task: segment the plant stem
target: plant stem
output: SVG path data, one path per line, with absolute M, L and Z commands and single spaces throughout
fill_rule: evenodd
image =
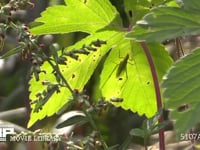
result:
M 148 150 L 147 141 L 147 137 L 145 135 L 144 140 L 144 149 L 147 150 Z
M 87 110 L 88 109 L 84 108 L 82 109 L 84 113 L 87 117 L 91 125 L 94 130 L 98 131 L 97 125 L 96 125 L 94 120 L 93 119 L 91 115 Z M 109 149 L 108 148 L 108 147 L 103 138 L 101 134 L 99 136 L 100 139 L 99 139 L 102 144 L 102 145 L 104 149 L 105 150 Z
M 150 66 L 151 71 L 154 83 L 156 97 L 157 103 L 157 108 L 158 110 L 162 109 L 162 103 L 159 84 L 158 78 L 156 72 L 155 66 L 153 62 L 153 60 L 150 53 L 148 48 L 145 42 L 140 42 L 141 45 L 144 51 L 147 58 L 148 62 Z M 164 129 L 160 129 L 159 132 L 159 149 L 161 150 L 165 150 L 164 135 Z M 159 123 L 162 123 L 163 121 L 163 117 L 162 115 L 159 119 Z
M 64 83 L 65 85 L 73 95 L 73 90 L 70 86 L 69 84 L 63 76 L 62 73 L 61 73 L 58 65 L 54 65 L 47 56 L 43 53 L 43 55 L 51 66 L 52 66 L 53 70 L 54 68 L 57 74 L 58 72 L 58 74 Z

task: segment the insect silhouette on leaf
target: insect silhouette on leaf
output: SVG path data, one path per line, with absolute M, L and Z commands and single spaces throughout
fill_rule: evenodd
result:
M 116 76 L 117 78 L 121 76 L 120 75 L 126 70 L 126 68 L 128 61 L 129 58 L 129 54 L 127 54 L 121 62 L 120 62 L 116 72 Z M 126 75 L 127 75 L 127 74 L 126 73 Z
M 110 97 L 110 101 L 113 102 L 123 102 L 123 98 L 112 97 L 111 99 Z
M 176 38 L 175 41 L 176 46 L 177 50 L 177 54 L 178 58 L 181 58 L 179 57 L 184 56 L 184 52 L 180 38 Z
M 64 55 L 69 56 L 74 59 L 77 60 L 78 60 L 78 55 L 74 54 L 73 51 L 66 51 L 68 52 L 63 52 Z
M 37 100 L 34 110 L 34 112 L 39 112 L 49 99 L 54 93 L 54 92 L 58 92 L 59 90 L 59 89 L 58 85 L 51 85 L 47 87 L 47 91 L 43 92 L 43 97 L 41 96 L 40 95 L 39 100 Z
M 96 47 L 101 47 L 102 44 L 107 44 L 107 42 L 102 40 L 97 39 L 97 40 L 92 42 L 91 45 L 94 45 Z

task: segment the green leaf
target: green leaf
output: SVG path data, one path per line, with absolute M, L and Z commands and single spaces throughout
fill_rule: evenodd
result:
M 178 133 L 185 132 L 189 129 L 193 127 L 196 123 L 200 121 L 200 120 L 197 114 L 199 114 L 200 112 L 199 108 L 200 102 L 200 97 L 199 93 L 200 89 L 200 73 L 199 69 L 200 63 L 199 58 L 200 54 L 200 50 L 198 47 L 198 49 L 194 51 L 190 54 L 184 57 L 175 63 L 171 68 L 168 73 L 165 77 L 163 81 L 162 86 L 164 89 L 163 95 L 166 99 L 165 105 L 167 109 L 168 109 L 172 110 L 171 115 L 172 119 L 176 119 L 175 126 L 175 127 Z M 181 111 L 178 108 L 181 106 L 185 106 L 185 109 Z
M 189 11 L 191 11 L 195 13 L 199 14 L 200 10 L 200 4 L 198 0 L 189 0 L 191 1 L 186 0 L 182 0 L 184 5 L 184 8 Z
M 109 31 L 105 31 L 107 32 L 103 32 L 97 33 L 85 39 L 78 43 L 73 46 L 67 48 L 65 51 L 68 51 L 76 48 L 79 47 L 81 48 L 84 44 L 88 45 L 91 42 L 97 39 L 100 39 L 107 42 L 107 44 L 102 46 L 99 48 L 98 48 L 96 52 L 90 52 L 90 54 L 88 55 L 79 55 L 79 57 L 78 61 L 75 60 L 71 58 L 66 58 L 68 59 L 66 62 L 68 65 L 61 68 L 62 72 L 65 76 L 67 80 L 74 89 L 82 90 L 82 89 L 90 78 L 97 66 L 105 54 L 107 54 L 110 49 L 123 35 L 122 33 L 115 32 Z
M 138 136 L 143 138 L 146 137 L 146 134 L 144 130 L 143 129 L 135 128 L 136 129 L 132 129 L 130 132 L 130 135 L 134 136 Z
M 67 33 L 71 32 L 80 31 L 89 33 L 93 33 L 98 30 L 108 25 L 109 23 L 111 27 L 118 26 L 122 27 L 121 26 L 121 20 L 117 11 L 111 4 L 108 0 L 90 0 L 85 3 L 81 0 L 66 0 L 66 2 L 67 6 L 55 6 L 47 8 L 47 10 L 42 13 L 42 17 L 39 18 L 34 21 L 39 22 L 43 23 L 42 24 L 31 29 L 32 34 L 40 34 L 61 33 Z
M 25 47 L 25 45 L 21 44 L 23 45 L 20 45 L 10 50 L 0 57 L 2 59 L 4 59 L 11 56 L 15 54 L 19 54 L 17 53 L 22 52 Z
M 79 55 L 78 61 L 72 58 L 68 57 L 66 61 L 67 65 L 59 65 L 60 70 L 63 75 L 71 87 L 72 89 L 76 89 L 82 91 L 84 86 L 88 81 L 99 63 L 104 55 L 108 52 L 111 47 L 122 38 L 124 34 L 111 31 L 104 32 L 100 32 L 86 38 L 72 46 L 67 48 L 65 51 L 73 50 L 75 48 L 81 47 L 85 44 L 87 45 L 98 38 L 107 42 L 107 44 L 102 46 L 98 48 L 96 52 L 92 52 L 88 55 Z M 35 80 L 33 74 L 29 83 L 30 84 L 29 91 L 31 92 L 29 96 L 33 104 L 31 106 L 32 110 L 30 119 L 28 125 L 28 127 L 32 126 L 35 122 L 42 119 L 47 116 L 51 116 L 59 111 L 72 97 L 72 95 L 69 90 L 65 87 L 59 87 L 60 92 L 55 92 L 42 107 L 42 109 L 38 112 L 34 112 L 38 99 L 37 95 L 47 89 L 47 87 L 41 83 L 44 81 L 48 81 L 53 84 L 54 82 L 56 85 L 57 81 L 55 76 L 53 73 L 53 69 L 49 63 L 45 62 L 41 67 L 42 72 L 39 75 L 39 81 Z
M 56 123 L 56 126 L 55 126 L 57 129 L 72 125 L 80 125 L 84 124 L 88 122 L 88 120 L 84 114 L 80 112 L 75 112 L 71 111 L 71 112 L 66 113 L 60 117 Z
M 200 20 L 199 19 L 200 15 L 191 11 L 176 7 L 159 7 L 154 9 L 144 17 L 142 21 L 137 22 L 138 25 L 134 27 L 132 32 L 129 33 L 125 36 L 128 38 L 140 40 L 145 40 L 148 42 L 162 41 L 170 39 L 173 39 L 180 36 L 187 35 L 195 35 L 200 33 L 200 27 L 199 29 L 200 24 Z M 198 7 L 199 12 L 200 11 L 200 7 Z
M 148 0 L 142 0 L 138 1 L 134 0 L 124 0 L 125 10 L 127 13 L 130 19 L 131 23 L 135 24 L 136 22 L 137 21 L 141 19 L 142 19 L 142 18 L 146 13 L 150 11 L 151 4 L 150 3 Z
M 126 110 L 129 109 L 134 112 L 138 112 L 140 116 L 144 114 L 148 117 L 152 117 L 155 113 L 157 111 L 155 94 L 153 81 L 149 65 L 145 55 L 142 48 L 139 43 L 125 39 L 121 39 L 112 50 L 109 55 L 104 64 L 104 67 L 101 76 L 100 84 L 100 88 L 102 91 L 104 97 L 111 102 L 116 106 L 119 106 Z M 156 64 L 157 73 L 160 81 L 162 77 L 166 72 L 166 71 L 171 65 L 172 61 L 167 53 L 164 48 L 158 44 L 154 43 L 148 45 L 155 64 Z M 121 65 L 121 63 L 125 63 L 123 68 L 121 68 L 121 72 L 119 76 L 116 75 Z M 124 61 L 127 55 L 129 55 L 128 61 Z
M 136 22 L 142 19 L 142 17 L 148 13 L 152 8 L 157 7 L 160 5 L 166 4 L 167 2 L 167 4 L 171 1 L 173 0 L 164 0 L 166 1 L 160 0 L 152 0 L 154 1 L 150 0 L 124 0 L 124 4 L 125 10 L 128 15 L 129 19 L 131 23 L 131 24 L 135 25 Z

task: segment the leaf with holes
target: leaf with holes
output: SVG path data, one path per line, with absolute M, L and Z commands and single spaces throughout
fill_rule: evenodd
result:
M 79 54 L 78 60 L 72 59 L 74 58 L 67 57 L 66 65 L 59 65 L 60 71 L 67 81 L 72 89 L 76 89 L 82 91 L 84 86 L 88 81 L 102 58 L 109 50 L 113 45 L 122 39 L 124 34 L 113 31 L 104 31 L 106 32 L 101 32 L 91 35 L 72 46 L 63 51 L 67 52 L 76 48 L 82 48 L 83 45 L 89 45 L 93 41 L 100 39 L 107 42 L 100 47 L 96 47 L 96 51 L 89 51 L 89 55 Z M 52 96 L 48 100 L 41 108 L 38 113 L 34 111 L 37 105 L 38 96 L 37 95 L 44 92 L 48 87 L 41 83 L 49 81 L 52 84 L 57 83 L 56 77 L 53 73 L 53 69 L 49 63 L 45 62 L 41 67 L 42 72 L 39 75 L 39 81 L 36 81 L 33 75 L 29 83 L 30 84 L 29 91 L 31 92 L 30 95 L 31 103 L 33 103 L 31 106 L 32 110 L 30 119 L 28 125 L 28 127 L 32 126 L 35 122 L 42 119 L 47 116 L 51 116 L 60 110 L 69 100 L 72 96 L 71 92 L 65 87 L 60 87 L 58 92 L 54 92 Z
M 172 110 L 171 115 L 172 118 L 176 120 L 175 127 L 177 131 L 179 134 L 185 132 L 189 129 L 195 126 L 196 123 L 200 122 L 200 120 L 197 114 L 200 113 L 199 107 L 200 105 L 200 97 L 199 93 L 200 89 L 200 71 L 199 69 L 200 63 L 199 59 L 200 55 L 200 49 L 195 50 L 195 51 L 176 62 L 165 77 L 163 81 L 162 86 L 164 89 L 163 95 L 166 99 L 165 105 L 167 109 L 168 109 Z M 183 110 L 178 109 L 183 106 Z
M 40 34 L 61 33 L 67 33 L 71 32 L 80 31 L 89 33 L 93 33 L 98 30 L 110 24 L 110 26 L 115 27 L 121 27 L 121 20 L 117 11 L 111 4 L 108 0 L 90 0 L 84 3 L 84 1 L 82 0 L 65 0 L 67 6 L 55 6 L 47 8 L 47 10 L 43 12 L 41 17 L 35 20 L 36 22 L 43 23 L 31 29 L 32 34 Z
M 124 4 L 125 10 L 128 15 L 129 19 L 131 23 L 131 24 L 135 25 L 136 22 L 142 19 L 142 17 L 146 15 L 153 7 L 158 7 L 160 5 L 168 5 L 170 1 L 174 1 L 173 0 L 169 0 L 165 1 L 161 0 L 152 0 L 154 1 L 146 0 L 124 0 Z
M 125 39 L 121 39 L 123 40 L 119 41 L 115 48 L 113 48 L 105 62 L 103 70 L 101 75 L 100 88 L 104 97 L 116 106 L 120 106 L 125 110 L 129 109 L 134 112 L 138 112 L 140 115 L 144 114 L 148 117 L 152 117 L 155 113 L 157 111 L 155 94 L 153 81 L 149 65 L 145 55 L 142 48 L 139 43 Z M 164 48 L 158 44 L 153 43 L 148 45 L 152 55 L 154 62 L 156 65 L 157 72 L 160 82 L 165 72 L 170 66 L 172 62 Z M 115 101 L 119 99 L 121 101 Z
M 149 1 L 148 0 L 136 1 L 124 0 L 125 10 L 133 24 L 135 24 L 135 22 L 141 19 L 142 19 L 142 18 L 146 13 L 150 11 L 150 6 L 151 6 Z

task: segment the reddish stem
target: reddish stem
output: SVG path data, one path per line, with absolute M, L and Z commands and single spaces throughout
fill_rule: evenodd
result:
M 159 83 L 156 71 L 155 66 L 153 62 L 153 60 L 150 53 L 148 48 L 145 42 L 140 42 L 141 45 L 144 51 L 146 56 L 151 69 L 151 71 L 154 83 L 155 90 L 157 103 L 157 109 L 160 110 L 162 109 L 162 102 L 161 98 L 160 89 Z M 159 149 L 161 150 L 165 150 L 164 135 L 164 129 L 160 129 L 159 132 Z M 163 122 L 163 117 L 162 115 L 159 119 L 159 123 Z

